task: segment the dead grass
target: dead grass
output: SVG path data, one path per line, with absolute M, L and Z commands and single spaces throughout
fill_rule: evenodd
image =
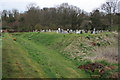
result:
M 63 50 L 67 53 L 68 52 L 70 57 L 74 59 L 75 58 L 80 56 L 84 56 L 81 58 L 85 59 L 89 59 L 94 62 L 94 61 L 99 60 L 105 60 L 112 63 L 117 63 L 118 61 L 118 35 L 114 34 L 108 34 L 110 35 L 106 34 L 107 35 L 103 34 L 105 35 L 93 36 L 89 36 L 88 35 L 89 39 L 84 36 L 81 36 L 74 39 L 71 43 L 72 44 L 70 44 Z M 95 43 L 97 45 L 92 45 L 91 43 Z M 97 44 L 98 42 L 100 45 L 99 47 Z
M 111 63 L 118 63 L 118 48 L 116 45 L 115 47 L 111 46 L 106 46 L 108 47 L 98 47 L 97 46 L 96 51 L 92 52 L 96 54 L 94 56 L 90 56 L 84 57 L 91 60 L 93 61 L 93 62 L 97 60 L 105 60 Z

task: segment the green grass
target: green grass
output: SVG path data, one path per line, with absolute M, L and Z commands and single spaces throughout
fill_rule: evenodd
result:
M 87 73 L 82 70 L 78 69 L 78 66 L 81 65 L 91 63 L 91 61 L 86 59 L 82 60 L 85 55 L 93 55 L 91 51 L 95 49 L 96 47 L 100 47 L 110 45 L 107 43 L 108 42 L 103 40 L 107 38 L 107 37 L 111 37 L 111 33 L 109 32 L 102 33 L 98 34 L 92 34 L 88 33 L 82 34 L 59 34 L 52 32 L 45 32 L 47 33 L 40 32 L 42 33 L 36 32 L 25 32 L 21 33 L 13 33 L 11 37 L 10 35 L 12 34 L 8 33 L 5 33 L 3 39 L 3 78 L 89 78 L 90 76 L 91 75 Z M 84 51 L 82 52 L 87 54 L 83 55 L 77 56 L 73 58 L 70 56 L 73 55 L 75 56 L 77 54 L 72 47 L 77 47 L 79 51 Z M 89 43 L 92 41 L 93 42 L 99 43 L 99 45 L 93 46 L 92 47 Z M 14 40 L 11 38 L 16 38 L 16 41 L 12 41 Z M 104 63 L 106 62 L 102 62 L 100 63 Z M 68 50 L 67 48 L 68 46 Z
M 17 41 L 13 41 L 11 36 L 8 36 L 10 35 L 6 33 L 4 36 L 6 36 L 3 39 L 3 74 L 3 78 L 18 78 L 22 77 L 29 78 L 31 77 L 36 78 L 36 77 L 41 78 L 57 78 L 61 77 L 66 78 L 83 78 L 88 77 L 90 76 L 83 71 L 79 70 L 75 64 L 71 61 L 67 59 L 56 51 L 51 49 L 46 46 L 47 45 L 55 40 L 55 39 L 50 40 L 46 40 L 50 38 L 48 35 L 49 38 L 47 38 L 46 34 L 42 35 L 42 34 L 37 37 L 40 37 L 40 36 L 44 37 L 44 41 L 41 37 L 42 41 L 41 39 L 40 41 L 36 39 L 38 38 L 31 37 L 35 39 L 39 42 L 35 42 L 31 40 L 28 40 L 28 35 L 33 35 L 30 33 L 24 33 L 20 36 L 21 35 L 17 36 L 16 35 Z M 33 33 L 34 36 L 37 33 Z M 48 34 L 51 35 L 53 34 Z M 44 45 L 42 44 L 45 43 Z M 60 36 L 62 36 L 61 34 Z

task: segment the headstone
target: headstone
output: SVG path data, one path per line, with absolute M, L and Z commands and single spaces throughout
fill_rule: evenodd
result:
M 94 33 L 97 34 L 98 34 L 98 30 Z
M 85 33 L 85 30 L 82 30 L 83 33 Z
M 62 28 L 60 32 L 63 33 L 64 31 Z
M 45 32 L 45 30 L 42 30 L 42 32 Z
M 80 34 L 83 34 L 83 31 L 81 29 Z
M 69 33 L 69 29 L 67 29 L 68 34 Z
M 98 30 L 98 33 L 100 33 L 100 30 Z
M 76 30 L 76 34 L 79 34 L 80 32 L 80 30 Z
M 69 32 L 65 30 L 66 31 L 62 32 L 67 34 Z
M 60 27 L 59 29 L 58 27 L 58 33 L 62 32 L 61 31 Z
M 85 30 L 85 33 L 88 33 L 88 30 Z
M 95 34 L 95 29 L 94 27 L 93 34 Z
M 37 32 L 37 30 L 34 31 Z
M 69 33 L 73 33 L 73 31 L 74 30 L 70 29 Z
M 51 32 L 50 28 L 48 31 L 49 32 Z

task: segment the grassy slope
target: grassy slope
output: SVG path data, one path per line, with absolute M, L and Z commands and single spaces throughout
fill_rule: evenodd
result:
M 41 72 L 43 72 L 41 68 L 40 68 L 38 64 L 35 63 L 31 60 L 29 55 L 28 52 L 21 48 L 21 45 L 20 45 L 16 42 L 13 41 L 11 37 L 7 34 L 5 34 L 5 37 L 3 39 L 3 58 L 2 56 L 3 60 L 3 78 L 6 77 L 10 77 L 15 78 L 19 77 L 17 78 L 22 77 L 33 77 L 31 76 L 37 77 L 39 76 L 44 77 L 44 73 Z
M 77 67 L 80 65 L 87 63 L 87 60 L 82 60 L 81 58 L 85 57 L 82 55 L 83 53 L 88 56 L 91 52 L 91 49 L 95 49 L 98 46 L 93 46 L 89 43 L 92 42 L 90 41 L 100 43 L 100 47 L 98 47 L 100 49 L 103 45 L 103 48 L 106 48 L 106 44 L 107 46 L 109 41 L 111 45 L 112 43 L 114 48 L 114 35 L 111 36 L 111 33 L 93 34 L 65 34 L 47 33 L 28 32 L 26 33 L 16 33 L 12 35 L 14 36 L 9 36 L 9 34 L 5 34 L 5 36 L 3 39 L 3 67 L 4 65 L 3 72 L 3 77 L 43 77 L 50 78 L 61 77 L 70 78 L 85 77 L 89 77 L 88 74 L 84 73 L 84 72 L 79 70 Z M 13 42 L 12 37 L 16 37 L 18 41 L 14 41 Z M 71 55 L 76 57 L 71 60 Z M 83 52 L 78 52 L 78 50 L 81 51 Z M 76 54 L 81 54 L 77 56 L 76 55 Z M 90 40 L 88 38 L 89 36 Z M 111 46 L 110 50 L 112 48 Z M 97 52 L 98 54 L 100 53 L 98 52 Z
M 78 70 L 76 65 L 72 63 L 72 62 L 61 55 L 57 50 L 53 50 L 45 45 L 51 45 L 53 41 L 54 43 L 56 39 L 58 39 L 57 35 L 50 38 L 50 36 L 40 35 L 37 36 L 36 39 L 32 36 L 32 37 L 27 37 L 35 34 L 36 35 L 36 33 L 25 33 L 20 36 L 17 36 L 17 41 L 13 41 L 11 36 L 8 35 L 10 34 L 5 34 L 5 37 L 3 39 L 3 73 L 3 77 L 38 77 L 54 78 L 57 77 L 73 78 L 82 77 L 90 77 L 82 71 Z M 28 40 L 30 38 L 32 38 L 33 37 L 34 39 L 34 40 Z M 37 41 L 37 39 L 39 36 L 39 38 Z M 36 41 L 34 42 L 35 39 Z M 49 35 L 51 35 L 50 33 Z M 43 37 L 40 37 L 41 36 Z
M 78 60 L 79 58 L 83 58 L 86 55 L 90 55 L 92 56 L 96 54 L 96 56 L 100 53 L 101 55 L 103 52 L 101 53 L 102 49 L 102 48 L 106 49 L 106 51 L 107 54 L 105 55 L 110 55 L 112 54 L 107 53 L 108 52 L 107 50 L 109 50 L 109 52 L 112 50 L 113 53 L 116 52 L 114 53 L 118 52 L 113 50 L 115 49 L 111 49 L 114 48 L 115 47 L 116 49 L 117 45 L 115 44 L 117 44 L 114 38 L 114 34 L 112 34 L 108 32 L 104 33 L 98 34 L 64 34 L 48 33 L 25 33 L 20 36 L 26 39 L 35 43 L 36 44 L 41 45 L 41 44 L 45 46 L 50 49 L 54 49 L 52 50 L 57 51 L 63 54 L 64 56 L 65 57 Z M 95 46 L 91 45 L 91 41 L 93 43 L 97 43 L 99 45 L 100 43 L 100 46 Z M 107 57 L 105 56 L 103 54 L 103 58 L 104 57 Z M 102 56 L 101 56 L 100 56 L 97 58 L 102 57 Z M 77 63 L 81 63 L 81 59 L 80 62 Z M 99 50 L 94 50 L 97 49 Z M 94 52 L 95 54 L 93 54 Z M 115 55 L 113 54 L 113 56 Z M 89 38 L 91 39 L 88 39 Z M 84 61 L 83 62 L 84 64 Z
M 76 64 L 76 66 L 80 66 L 79 65 L 91 63 L 92 62 L 90 61 L 95 62 L 93 61 L 101 63 L 107 66 L 112 65 L 116 65 L 116 68 L 112 70 L 108 70 L 111 71 L 109 72 L 114 74 L 118 69 L 117 66 L 117 61 L 116 61 L 118 53 L 117 47 L 117 35 L 113 33 L 109 32 L 103 32 L 105 33 L 95 34 L 88 34 L 90 33 L 84 34 L 64 34 L 48 33 L 24 33 L 24 36 L 22 33 L 22 37 L 39 45 L 44 45 L 45 47 L 53 50 L 56 51 L 61 54 L 69 60 Z M 97 44 L 96 46 L 91 45 L 91 42 L 93 42 Z M 111 74 L 106 73 L 107 75 L 103 76 L 106 77 L 110 75 Z M 103 60 L 107 60 L 108 62 L 107 62 Z M 86 60 L 85 57 L 88 57 Z M 109 61 L 111 63 L 108 63 Z

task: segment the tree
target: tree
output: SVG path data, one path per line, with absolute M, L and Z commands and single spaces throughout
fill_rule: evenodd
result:
M 101 24 L 102 26 L 101 21 L 101 15 L 99 11 L 100 10 L 94 10 L 92 14 L 91 15 L 92 26 L 92 30 L 94 28 L 98 29 L 102 29 L 102 28 Z
M 80 25 L 80 20 L 81 22 L 80 15 L 81 11 L 78 7 L 71 5 L 68 4 L 68 3 L 64 3 L 62 4 L 57 8 L 58 12 L 57 11 L 58 16 L 57 16 L 59 20 L 58 22 L 60 26 L 61 25 L 64 29 L 70 28 L 74 30 L 74 29 L 78 29 Z
M 109 0 L 101 6 L 101 9 L 105 11 L 108 15 L 108 16 L 110 27 L 112 27 L 113 22 L 112 18 L 112 14 L 115 14 L 117 10 L 117 4 L 118 0 Z
M 8 11 L 7 10 L 3 10 L 2 13 L 2 17 L 6 18 L 8 14 Z
M 16 20 L 19 15 L 19 13 L 17 9 L 13 9 L 12 11 L 13 15 L 13 18 L 14 16 Z
M 101 9 L 105 11 L 107 14 L 111 14 L 114 13 L 114 15 L 117 11 L 117 6 L 118 0 L 109 0 L 101 6 Z
M 31 31 L 34 30 L 35 26 L 35 25 L 39 23 L 39 12 L 40 10 L 38 6 L 35 5 L 37 4 L 32 3 L 27 6 L 28 10 L 27 12 L 26 10 L 25 16 L 24 20 L 25 18 L 25 24 L 27 27 L 27 29 Z
M 117 26 L 119 22 L 120 21 L 116 18 L 119 17 L 115 14 L 116 12 L 116 4 L 114 2 L 106 2 L 106 3 L 101 6 L 103 7 L 101 7 L 103 11 L 101 12 L 97 9 L 92 12 L 89 14 L 83 10 L 82 10 L 75 6 L 71 5 L 70 5 L 67 3 L 60 4 L 59 6 L 50 8 L 44 7 L 46 8 L 41 9 L 34 3 L 29 4 L 27 7 L 27 11 L 26 11 L 22 13 L 18 13 L 20 12 L 16 9 L 10 10 L 12 11 L 3 10 L 2 15 L 2 20 L 3 26 L 8 26 L 18 31 L 32 31 L 38 29 L 36 30 L 45 29 L 56 29 L 60 27 L 60 28 L 65 29 L 72 29 L 74 30 L 79 29 L 83 29 L 87 31 L 94 28 L 99 29 L 103 29 L 107 28 L 110 24 L 112 21 L 113 27 L 114 26 Z
M 8 25 L 6 21 L 8 20 L 8 16 L 6 15 L 8 15 L 8 11 L 7 10 L 3 10 L 2 13 L 2 17 L 1 15 L 2 19 L 2 26 L 5 27 Z

